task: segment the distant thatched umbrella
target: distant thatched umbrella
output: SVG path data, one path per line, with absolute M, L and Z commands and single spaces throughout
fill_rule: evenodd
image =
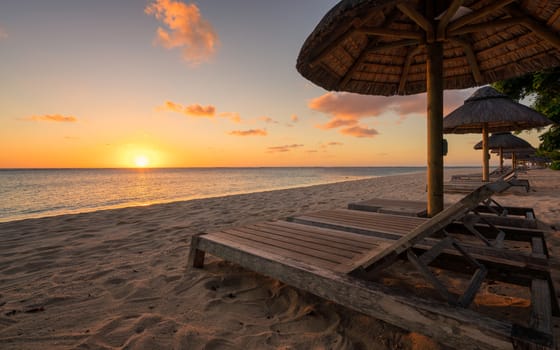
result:
M 305 42 L 298 57 L 297 68 L 302 75 L 327 90 L 344 91 L 375 95 L 406 95 L 428 91 L 428 215 L 432 216 L 443 209 L 443 140 L 442 125 L 444 89 L 461 89 L 485 84 L 560 65 L 560 19 L 558 15 L 560 0 L 518 2 L 511 0 L 456 0 L 442 1 L 420 0 L 343 0 L 328 12 Z
M 473 133 L 482 133 L 483 137 L 482 143 L 483 153 L 483 181 L 489 181 L 488 140 L 488 132 L 494 132 L 517 131 L 545 126 L 551 124 L 551 120 L 538 112 L 526 106 L 516 102 L 505 95 L 500 93 L 491 87 L 487 86 L 477 90 L 472 96 L 465 100 L 464 104 L 449 114 L 444 118 L 443 125 L 444 133 L 454 133 L 458 134 Z
M 506 159 L 511 159 L 512 161 L 512 166 L 515 167 L 518 160 L 523 159 L 521 160 L 525 160 L 536 157 L 536 149 L 530 146 L 530 147 L 515 149 L 507 149 L 503 150 L 503 157 Z
M 521 138 L 513 135 L 509 132 L 504 132 L 502 133 L 494 133 L 489 137 L 488 142 L 488 148 L 491 150 L 497 150 L 500 157 L 500 169 L 504 168 L 503 167 L 503 150 L 506 149 L 510 150 L 519 149 L 525 149 L 531 147 L 531 146 L 528 142 Z M 479 150 L 483 149 L 482 141 L 480 141 L 472 148 Z

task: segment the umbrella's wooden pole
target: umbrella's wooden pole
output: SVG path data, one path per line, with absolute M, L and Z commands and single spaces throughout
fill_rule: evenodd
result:
M 503 148 L 501 147 L 499 148 L 500 164 L 500 172 L 504 171 L 503 170 Z
M 427 96 L 428 102 L 427 106 L 428 152 L 428 163 L 427 182 L 428 200 L 427 213 L 430 218 L 443 210 L 443 47 L 441 42 L 434 42 L 427 45 L 428 56 L 427 65 Z
M 483 123 L 482 135 L 483 153 L 483 181 L 488 183 L 489 179 L 489 159 L 488 138 L 488 127 L 487 123 Z

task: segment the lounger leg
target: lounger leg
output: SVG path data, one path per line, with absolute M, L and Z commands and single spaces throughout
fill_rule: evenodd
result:
M 196 248 L 198 248 L 199 236 L 202 234 L 199 234 L 197 235 L 192 236 L 191 241 L 189 254 L 188 261 L 188 268 L 192 267 L 197 268 L 202 268 L 204 264 L 205 252 Z

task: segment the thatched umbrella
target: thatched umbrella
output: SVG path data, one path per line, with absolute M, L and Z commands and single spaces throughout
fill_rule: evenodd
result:
M 513 135 L 509 132 L 501 132 L 499 133 L 494 133 L 489 137 L 488 142 L 488 148 L 491 150 L 496 150 L 500 157 L 500 169 L 503 169 L 503 151 L 506 150 L 524 149 L 532 147 L 528 142 L 521 138 Z M 483 142 L 479 141 L 473 148 L 477 150 L 483 149 Z
M 507 149 L 503 151 L 503 157 L 506 159 L 511 159 L 512 161 L 512 165 L 515 169 L 516 165 L 516 164 L 519 159 L 526 160 L 531 158 L 536 157 L 536 149 L 531 146 L 529 147 L 517 149 L 513 149 L 509 150 Z
M 474 133 L 482 133 L 483 138 L 482 142 L 483 156 L 483 181 L 489 181 L 489 170 L 488 137 L 488 132 L 519 131 L 549 125 L 552 121 L 540 113 L 526 106 L 514 101 L 507 96 L 498 92 L 490 86 L 486 86 L 477 90 L 459 107 L 445 117 L 443 123 L 444 133 L 453 133 L 457 134 Z
M 327 90 L 345 91 L 376 95 L 404 95 L 428 91 L 428 215 L 432 216 L 443 209 L 443 138 L 442 127 L 443 105 L 443 89 L 461 89 L 485 84 L 560 65 L 560 0 L 518 3 L 513 0 L 348 0 L 343 0 L 328 12 L 305 42 L 298 57 L 297 68 L 302 75 Z

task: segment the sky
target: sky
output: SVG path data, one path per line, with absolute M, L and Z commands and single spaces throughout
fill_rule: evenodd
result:
M 426 166 L 426 95 L 387 97 L 328 92 L 303 78 L 295 69 L 296 59 L 304 41 L 327 11 L 338 2 L 333 0 L 278 1 L 224 0 L 177 1 L 171 0 L 28 0 L 14 1 L 0 0 L 0 168 L 155 167 L 318 166 Z M 446 135 L 449 145 L 445 166 L 481 165 L 481 152 L 472 148 L 481 138 L 480 134 Z M 476 89 L 445 91 L 444 114 L 458 108 Z M 538 132 L 532 131 L 519 135 L 538 146 Z M 491 165 L 497 165 L 497 157 L 492 156 Z

